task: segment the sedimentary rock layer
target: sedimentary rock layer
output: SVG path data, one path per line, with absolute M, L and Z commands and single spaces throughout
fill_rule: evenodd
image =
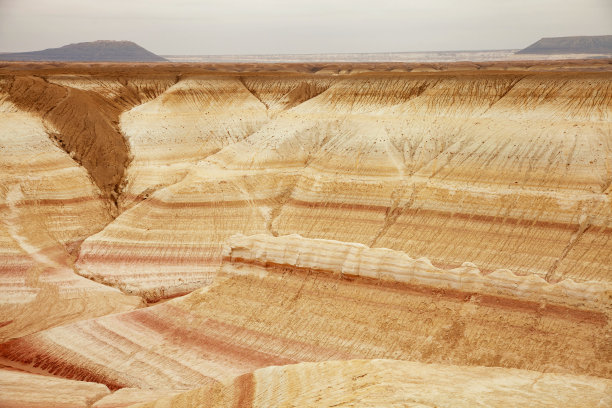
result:
M 87 170 L 91 178 L 110 202 L 111 210 L 116 211 L 117 200 L 122 191 L 124 174 L 130 160 L 129 148 L 118 126 L 119 116 L 121 112 L 155 97 L 174 82 L 174 78 L 156 78 L 149 80 L 138 78 L 87 78 L 64 75 L 47 78 L 19 75 L 8 78 L 4 83 L 3 89 L 9 100 L 22 110 L 32 113 L 42 118 L 49 127 L 49 136 L 78 163 Z
M 318 95 L 328 89 L 337 80 L 328 76 L 319 77 L 313 76 L 309 77 L 288 75 L 286 76 L 261 77 L 255 76 L 245 76 L 240 78 L 245 87 L 266 106 L 269 116 L 274 117 L 283 111 L 290 109 Z
M 11 100 L 22 110 L 37 114 L 50 123 L 57 131 L 53 133 L 59 145 L 88 170 L 92 178 L 105 193 L 110 194 L 119 183 L 128 160 L 128 152 L 123 139 L 110 122 L 109 107 L 101 103 L 99 95 L 90 94 L 85 91 L 60 86 L 36 77 L 19 77 L 12 80 L 6 87 L 6 91 Z
M 241 140 L 254 132 L 268 120 L 265 106 L 236 78 L 196 77 L 183 79 L 160 96 L 125 113 L 121 119 L 121 127 L 130 145 L 134 159 L 128 171 L 125 193 L 122 199 L 123 206 L 129 206 L 131 202 L 143 199 L 156 190 L 181 180 L 195 163 L 231 144 Z
M 0 369 L 0 406 L 4 408 L 88 408 L 95 401 L 111 393 L 105 385 L 93 383 L 69 380 L 21 372 L 9 369 Z
M 311 407 L 472 407 L 476 406 L 493 407 L 525 406 L 536 407 L 562 406 L 567 407 L 601 407 L 612 403 L 611 391 L 612 381 L 589 377 L 542 373 L 523 370 L 492 368 L 447 366 L 385 360 L 353 360 L 301 364 L 260 369 L 222 384 L 193 390 L 177 396 L 165 397 L 158 401 L 136 406 L 140 408 L 189 408 L 202 406 L 211 407 L 267 407 L 288 406 Z
M 126 178 L 126 187 L 120 203 L 125 208 L 147 197 L 157 190 L 182 180 L 198 161 L 205 159 L 227 146 L 242 140 L 255 132 L 279 113 L 298 105 L 322 92 L 332 84 L 332 78 L 283 78 L 261 79 L 257 77 L 222 77 L 216 76 L 186 77 L 166 91 L 160 97 L 124 113 L 121 118 L 121 128 L 128 141 L 134 159 L 131 163 Z
M 332 139 L 302 175 L 273 225 L 279 234 L 298 232 L 305 236 L 337 239 L 402 250 L 416 257 L 426 256 L 439 265 L 458 266 L 467 258 L 485 270 L 507 268 L 519 273 L 533 273 L 552 278 L 571 277 L 582 280 L 594 279 L 607 280 L 610 275 L 608 252 L 601 249 L 610 243 L 605 239 L 588 251 L 581 251 L 582 259 L 566 269 L 557 267 L 588 225 L 602 237 L 609 236 L 610 198 L 605 192 L 609 178 L 609 149 L 611 94 L 609 79 L 577 77 L 480 77 L 443 77 L 406 102 L 384 102 L 379 110 L 351 116 L 354 131 L 345 136 Z M 342 93 L 331 97 L 332 88 L 322 95 L 336 101 L 360 99 Z M 376 98 L 363 98 L 368 102 L 375 105 Z M 546 245 L 533 245 L 544 240 Z M 394 89 L 387 84 L 382 89 Z
M 147 389 L 126 388 L 122 388 L 102 398 L 92 405 L 91 408 L 123 408 L 131 406 L 135 404 L 152 402 L 162 398 L 171 397 L 179 393 L 178 391 L 165 389 L 162 388 L 153 390 Z
M 537 276 L 518 276 L 507 270 L 497 270 L 485 275 L 469 261 L 458 268 L 447 270 L 434 267 L 427 258 L 412 259 L 405 253 L 388 249 L 370 248 L 362 244 L 316 239 L 305 239 L 298 235 L 278 237 L 263 234 L 251 236 L 236 235 L 229 239 L 225 257 L 233 264 L 252 264 L 265 268 L 270 266 L 320 272 L 348 278 L 365 278 L 377 280 L 386 283 L 396 283 L 442 290 L 456 291 L 479 296 L 495 296 L 499 302 L 501 298 L 529 302 L 537 302 L 543 310 L 549 304 L 570 306 L 578 309 L 612 311 L 610 300 L 612 293 L 612 284 L 593 281 L 582 283 L 566 280 L 552 284 Z
M 234 233 L 300 234 L 307 237 L 333 239 L 404 251 L 414 258 L 426 257 L 442 268 L 458 267 L 468 259 L 485 272 L 506 268 L 520 275 L 534 274 L 552 282 L 564 279 L 610 281 L 612 260 L 610 181 L 612 177 L 612 88 L 609 73 L 508 73 L 358 74 L 346 76 L 244 76 L 238 79 L 184 79 L 158 98 L 123 115 L 122 123 L 136 156 L 128 183 L 134 201 L 149 197 L 85 243 L 78 263 L 83 273 L 153 300 L 190 291 L 211 281 L 223 242 Z M 177 151 L 194 161 L 190 165 L 177 161 L 180 155 L 156 146 L 165 146 L 166 140 L 178 141 Z M 198 125 L 192 130 L 181 130 L 180 111 Z M 225 110 L 236 116 L 224 123 Z M 258 119 L 268 107 L 269 120 Z
M 127 184 L 121 201 L 124 209 L 148 197 L 147 202 L 157 202 L 156 206 L 137 207 L 122 214 L 118 221 L 85 242 L 77 265 L 83 274 L 143 297 L 150 301 L 188 292 L 210 282 L 220 262 L 221 243 L 236 232 L 251 233 L 268 231 L 275 210 L 284 199 L 295 179 L 265 174 L 267 170 L 248 174 L 205 161 L 197 163 L 223 148 L 246 138 L 266 124 L 272 116 L 325 89 L 332 79 L 314 80 L 293 79 L 277 80 L 210 78 L 184 79 L 156 99 L 122 115 L 122 129 L 128 138 L 134 158 L 127 174 Z M 193 192 L 198 198 L 190 196 L 176 204 L 181 211 L 171 210 L 176 205 L 165 206 L 164 201 L 172 202 L 176 192 L 191 184 L 197 185 Z M 266 144 L 256 147 L 248 142 L 242 149 L 251 147 L 255 161 L 257 151 L 264 153 Z M 169 242 L 159 236 L 163 229 L 172 226 L 173 232 Z M 203 227 L 202 233 L 193 234 L 193 228 L 199 224 Z M 258 208 L 261 199 L 270 201 L 264 208 Z M 293 148 L 296 140 L 289 140 L 285 148 Z M 169 225 L 165 217 L 172 213 L 174 219 Z M 255 194 L 256 206 L 249 204 Z M 171 186 L 154 194 L 159 188 Z M 142 231 L 148 236 L 143 241 Z M 142 254 L 134 256 L 142 248 Z
M 72 268 L 73 252 L 86 237 L 100 230 L 112 219 L 100 191 L 90 180 L 86 170 L 75 162 L 49 138 L 48 133 L 52 131 L 39 117 L 20 110 L 8 100 L 8 95 L 0 94 L 0 242 L 0 340 L 4 340 L 68 322 L 136 308 L 141 303 L 140 299 L 124 295 L 116 289 L 97 284 L 77 275 Z
M 0 355 L 25 367 L 37 367 L 55 375 L 107 384 L 111 388 L 127 387 L 188 389 L 204 382 L 214 382 L 270 365 L 283 365 L 301 362 L 361 358 L 388 358 L 463 365 L 494 366 L 612 377 L 612 368 L 609 356 L 610 333 L 609 286 L 563 282 L 551 285 L 539 279 L 517 277 L 507 272 L 497 272 L 483 276 L 468 265 L 452 272 L 435 269 L 425 260 L 412 260 L 404 254 L 347 243 L 305 239 L 296 237 L 233 237 L 224 263 L 213 284 L 183 297 L 145 309 L 86 321 L 48 330 L 6 343 L 0 347 Z

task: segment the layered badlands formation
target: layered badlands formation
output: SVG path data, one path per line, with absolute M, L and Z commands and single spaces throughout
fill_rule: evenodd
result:
M 86 171 L 50 139 L 49 134 L 54 132 L 53 125 L 45 122 L 39 117 L 19 109 L 4 94 L 0 99 L 0 198 L 0 286 L 2 293 L 0 304 L 0 341 L 27 334 L 66 322 L 134 309 L 142 303 L 141 299 L 123 294 L 117 289 L 95 283 L 76 274 L 73 268 L 75 250 L 81 241 L 103 228 L 112 220 L 105 202 Z
M 237 406 L 610 406 L 612 390 L 612 73 L 599 61 L 562 72 L 549 65 L 467 67 L 461 64 L 441 67 L 405 66 L 403 71 L 321 67 L 315 74 L 285 66 L 256 69 L 178 66 L 6 66 L 0 69 L 0 241 L 0 362 L 1 406 L 121 407 L 141 403 L 153 407 Z
M 146 404 L 135 406 L 143 408 L 188 407 L 200 406 L 215 407 L 243 406 L 266 407 L 290 406 L 311 407 L 430 407 L 519 406 L 542 407 L 565 406 L 604 406 L 612 402 L 606 382 L 597 379 L 553 374 L 544 374 L 519 370 L 506 370 L 495 368 L 442 366 L 391 360 L 353 360 L 346 362 L 303 363 L 289 366 L 264 368 L 242 376 L 224 384 L 201 388 Z M 422 384 L 432 384 L 428 388 Z

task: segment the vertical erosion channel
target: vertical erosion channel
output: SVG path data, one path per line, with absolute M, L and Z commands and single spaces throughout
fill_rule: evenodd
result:
M 138 95 L 125 86 L 119 94 L 109 97 L 105 97 L 95 92 L 54 84 L 42 78 L 33 76 L 16 76 L 8 86 L 8 93 L 13 103 L 20 109 L 38 114 L 52 128 L 49 132 L 49 136 L 78 163 L 86 169 L 94 183 L 98 186 L 104 198 L 109 204 L 109 210 L 114 219 L 119 213 L 117 201 L 120 194 L 125 171 L 130 161 L 129 147 L 119 128 L 119 115 L 125 110 L 139 103 Z

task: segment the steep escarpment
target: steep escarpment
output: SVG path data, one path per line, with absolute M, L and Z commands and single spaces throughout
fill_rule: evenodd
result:
M 245 88 L 237 78 L 200 77 L 184 78 L 158 97 L 123 114 L 121 118 L 121 127 L 128 140 L 134 158 L 126 175 L 125 193 L 120 203 L 125 208 L 147 197 L 156 190 L 180 181 L 197 161 L 215 153 L 228 145 L 239 141 L 251 134 L 268 121 L 265 106 Z
M 114 113 L 107 104 L 101 102 L 101 98 L 76 89 L 66 88 L 35 77 L 25 78 L 18 77 L 10 85 L 8 92 L 12 100 L 20 109 L 34 112 L 51 122 L 58 132 L 53 135 L 61 147 L 65 150 L 88 170 L 92 178 L 104 193 L 109 196 L 114 192 L 122 177 L 123 170 L 128 161 L 128 151 L 124 141 L 117 129 L 113 127 L 110 116 Z
M 292 76 L 290 75 L 286 77 L 261 78 L 256 76 L 249 76 L 241 77 L 241 81 L 247 89 L 265 105 L 270 116 L 274 116 L 284 110 L 292 108 L 320 94 L 330 87 L 335 81 L 329 77 L 324 77 L 320 78 L 314 77 Z
M 609 280 L 611 260 L 601 246 L 610 245 L 601 241 L 596 246 L 597 255 L 584 247 L 579 251 L 582 260 L 562 270 L 554 266 L 563 261 L 566 248 L 573 247 L 591 222 L 600 237 L 608 236 L 610 213 L 610 196 L 606 193 L 610 172 L 610 82 L 602 78 L 585 76 L 560 78 L 535 76 L 522 79 L 497 102 L 471 123 L 467 122 L 460 133 L 468 138 L 451 147 L 418 172 L 414 200 L 375 244 L 430 257 L 434 263 L 454 265 L 467 257 L 484 269 L 508 268 L 521 273 L 535 273 L 553 280 L 569 276 L 579 280 Z M 413 232 L 420 238 L 407 238 Z
M 133 158 L 126 175 L 126 185 L 119 204 L 125 209 L 148 197 L 155 191 L 178 182 L 185 177 L 198 161 L 203 160 L 228 146 L 241 141 L 253 134 L 282 112 L 292 108 L 324 91 L 335 81 L 329 77 L 317 78 L 300 76 L 284 78 L 213 76 L 191 76 L 184 78 L 157 98 L 124 113 L 121 117 L 121 128 L 128 141 Z
M 217 153 L 190 167 L 190 173 L 179 182 L 153 195 L 136 207 L 123 213 L 119 220 L 83 244 L 78 264 L 83 274 L 115 285 L 153 301 L 173 294 L 186 292 L 211 281 L 220 259 L 221 243 L 234 233 L 255 233 L 268 231 L 283 204 L 288 200 L 301 172 L 327 142 L 336 136 L 346 138 L 350 137 L 335 113 L 319 109 L 317 100 L 325 96 L 322 94 L 280 114 L 272 121 L 260 125 L 259 129 L 247 138 L 230 145 Z M 405 81 L 383 78 L 364 90 L 364 94 L 377 92 L 371 87 L 378 86 L 381 99 L 404 100 L 418 94 L 423 87 L 423 80 Z M 168 228 L 172 228 L 181 241 L 162 243 L 164 250 L 160 253 L 157 242 L 164 242 Z M 262 104 L 242 87 L 251 101 L 256 102 L 259 114 L 265 114 Z M 130 270 L 115 267 L 118 262 L 128 262 L 131 266 Z M 145 248 L 143 254 L 133 257 L 141 244 Z M 194 151 L 189 143 L 179 143 L 177 148 L 185 147 Z M 173 165 L 161 167 L 164 172 L 173 171 Z M 201 232 L 194 234 L 190 232 L 198 224 Z M 114 236 L 123 236 L 121 242 L 115 241 Z M 168 222 L 164 217 L 173 216 L 173 222 Z M 216 139 L 209 136 L 207 142 L 214 143 Z M 213 117 L 212 124 L 223 124 Z M 223 85 L 228 83 L 216 81 L 211 84 Z M 271 78 L 271 85 L 275 86 L 277 81 Z M 149 238 L 141 239 L 141 231 Z M 240 123 L 247 123 L 248 115 Z M 178 165 L 185 169 L 185 161 Z M 399 89 L 393 88 L 388 84 L 395 84 Z M 143 176 L 135 179 L 147 181 Z M 135 280 L 130 274 L 139 275 Z M 188 248 L 189 256 L 183 252 Z
M 0 305 L 0 338 L 5 340 L 69 322 L 141 307 L 142 299 L 123 295 L 119 290 L 95 283 L 78 275 L 74 267 L 75 256 L 83 240 L 104 228 L 117 214 L 116 202 L 129 152 L 118 127 L 118 114 L 123 110 L 154 97 L 175 82 L 175 78 L 131 79 L 97 79 L 67 75 L 44 79 L 29 75 L 3 77 L 0 81 L 0 141 L 2 174 L 0 178 L 0 209 L 2 216 L 0 231 L 3 278 L 0 283 L 4 291 Z

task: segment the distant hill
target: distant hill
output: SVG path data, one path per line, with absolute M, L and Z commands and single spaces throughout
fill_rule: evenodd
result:
M 606 35 L 604 36 L 581 36 L 563 37 L 543 38 L 524 49 L 517 52 L 517 54 L 612 54 L 612 35 Z
M 120 62 L 148 62 L 167 61 L 166 59 L 159 56 L 130 41 L 117 41 L 99 40 L 101 41 L 86 42 L 71 44 L 57 48 L 52 48 L 39 51 L 16 53 L 12 53 L 0 54 L 0 60 L 5 61 L 80 61 L 95 62 L 99 61 Z

